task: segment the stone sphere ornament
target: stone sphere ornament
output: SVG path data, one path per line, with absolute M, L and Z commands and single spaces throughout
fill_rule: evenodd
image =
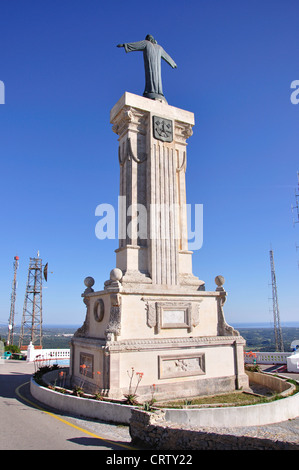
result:
M 110 280 L 113 281 L 120 281 L 122 279 L 123 275 L 122 271 L 119 268 L 115 268 L 111 270 L 110 275 Z
M 84 280 L 84 283 L 87 288 L 91 288 L 94 285 L 95 281 L 92 277 L 88 276 L 90 277 L 86 277 Z
M 224 277 L 220 275 L 218 275 L 217 277 L 216 275 L 215 282 L 218 287 L 222 287 L 225 281 Z

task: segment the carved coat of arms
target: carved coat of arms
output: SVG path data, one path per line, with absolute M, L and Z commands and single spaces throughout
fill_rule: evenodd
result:
M 153 116 L 153 134 L 154 138 L 165 142 L 172 142 L 173 138 L 173 125 L 171 120 L 166 119 L 157 117 L 158 116 Z

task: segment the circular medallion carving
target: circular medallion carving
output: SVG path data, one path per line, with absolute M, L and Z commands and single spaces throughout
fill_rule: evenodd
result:
M 101 322 L 103 320 L 104 316 L 104 304 L 103 299 L 99 298 L 101 299 L 97 299 L 94 305 L 94 317 L 97 322 Z

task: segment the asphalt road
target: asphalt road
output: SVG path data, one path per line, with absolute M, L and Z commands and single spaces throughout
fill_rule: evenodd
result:
M 131 446 L 128 426 L 119 426 L 90 420 L 90 421 L 60 414 L 54 410 L 46 409 L 45 405 L 37 402 L 30 394 L 29 383 L 31 376 L 34 372 L 34 364 L 23 361 L 11 361 L 3 361 L 0 365 L 0 415 L 1 419 L 0 434 L 0 450 L 81 450 L 132 451 L 136 450 Z

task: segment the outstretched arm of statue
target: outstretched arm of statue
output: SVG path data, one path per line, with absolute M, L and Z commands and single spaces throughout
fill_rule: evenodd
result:
M 174 61 L 166 52 L 162 47 L 162 52 L 161 56 L 163 60 L 164 59 L 172 68 L 177 68 L 177 64 Z
M 137 51 L 141 51 L 145 49 L 147 41 L 143 40 L 144 41 L 140 41 L 131 43 L 118 44 L 117 47 L 124 47 L 126 52 Z

